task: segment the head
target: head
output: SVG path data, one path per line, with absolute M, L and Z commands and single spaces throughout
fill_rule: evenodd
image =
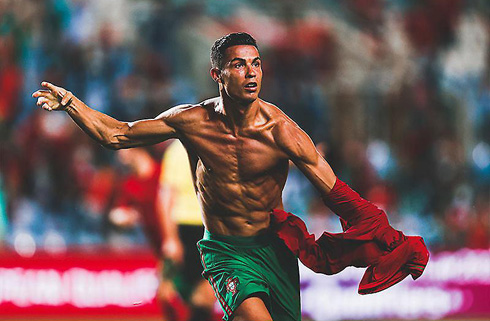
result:
M 220 93 L 238 102 L 248 104 L 256 100 L 260 91 L 262 76 L 261 61 L 256 42 L 252 36 L 246 33 L 233 33 L 216 40 L 211 49 L 211 58 L 212 68 L 210 72 L 213 80 L 219 84 Z

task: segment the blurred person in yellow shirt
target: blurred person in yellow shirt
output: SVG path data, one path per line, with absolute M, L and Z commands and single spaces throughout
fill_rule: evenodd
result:
M 220 320 L 222 316 L 214 312 L 215 297 L 209 282 L 201 277 L 202 267 L 196 244 L 202 238 L 204 231 L 200 207 L 196 195 L 186 150 L 178 140 L 174 140 L 166 149 L 162 161 L 162 169 L 160 177 L 160 183 L 163 196 L 162 200 L 165 208 L 161 213 L 166 216 L 163 220 L 174 222 L 178 227 L 173 231 L 167 231 L 169 235 L 176 232 L 179 237 L 171 237 L 162 241 L 162 252 L 165 259 L 164 265 L 167 276 L 173 279 L 174 287 L 191 307 L 191 314 L 190 321 Z

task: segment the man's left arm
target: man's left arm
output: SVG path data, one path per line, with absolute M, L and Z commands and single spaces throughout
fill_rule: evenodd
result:
M 391 248 L 401 241 L 399 232 L 393 229 L 389 224 L 385 213 L 375 205 L 361 197 L 346 184 L 337 178 L 331 167 L 318 151 L 309 136 L 291 120 L 287 120 L 277 126 L 274 135 L 277 144 L 288 156 L 292 161 L 302 172 L 315 187 L 320 194 L 325 204 L 349 226 L 357 225 L 368 220 L 378 222 L 382 225 L 374 227 L 377 232 L 375 233 L 375 239 L 383 244 L 388 248 Z
M 304 222 L 293 215 L 278 211 L 273 212 L 276 232 L 292 252 L 296 254 L 303 264 L 316 272 L 334 275 L 348 266 L 368 267 L 359 285 L 359 294 L 365 294 L 379 292 L 399 282 L 409 275 L 415 280 L 421 276 L 429 259 L 429 253 L 421 237 L 415 236 L 406 237 L 402 232 L 396 230 L 389 224 L 386 214 L 372 203 L 362 198 L 346 184 L 336 177 L 331 168 L 316 149 L 310 138 L 294 122 L 287 120 L 275 128 L 276 143 L 313 184 L 320 193 L 326 205 L 343 220 L 344 233 L 333 234 L 326 232 L 317 240 L 307 232 Z M 347 240 L 354 240 L 363 242 L 344 242 Z
M 275 141 L 278 146 L 304 174 L 320 193 L 322 197 L 327 196 L 335 185 L 337 178 L 331 167 L 324 158 L 320 155 L 310 137 L 297 125 L 293 121 L 288 119 L 277 125 L 274 132 Z

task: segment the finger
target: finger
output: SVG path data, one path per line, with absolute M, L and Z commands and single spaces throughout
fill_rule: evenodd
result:
M 61 99 L 64 95 L 64 94 L 60 87 L 58 87 L 48 82 L 43 81 L 41 84 L 43 87 L 47 88 L 52 92 L 53 92 L 56 97 Z
M 48 82 L 44 81 L 42 83 L 41 81 L 41 86 L 42 86 L 49 89 L 49 90 L 53 91 L 57 91 L 57 89 L 58 87 Z
M 38 100 L 38 106 L 39 104 L 42 108 L 50 111 L 54 109 L 55 103 L 54 105 L 53 101 L 47 100 L 46 99 L 39 102 Z
M 50 92 L 44 92 L 34 95 L 33 96 L 38 98 L 37 103 L 38 106 L 40 106 L 44 100 L 51 101 L 57 101 L 57 98 Z
M 43 109 L 50 111 L 52 111 L 52 107 L 47 103 L 44 103 L 42 106 Z
M 50 93 L 50 91 L 48 90 L 38 90 L 32 94 L 32 97 L 36 98 L 42 96 L 42 95 L 46 95 Z
M 55 94 L 50 91 L 46 90 L 38 90 L 32 94 L 32 97 L 36 98 L 41 97 L 46 97 L 52 99 L 56 99 L 56 98 Z
M 39 97 L 36 104 L 39 106 L 41 106 L 45 103 L 48 103 L 50 100 L 48 98 L 44 97 Z
M 49 103 L 50 106 L 54 106 L 57 101 L 54 97 L 39 97 L 37 103 L 37 105 L 42 105 L 44 103 Z

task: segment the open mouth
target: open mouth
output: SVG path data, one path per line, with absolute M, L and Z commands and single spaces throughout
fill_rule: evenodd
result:
M 257 84 L 256 82 L 252 82 L 247 84 L 246 83 L 245 88 L 251 89 L 255 89 L 257 88 Z

